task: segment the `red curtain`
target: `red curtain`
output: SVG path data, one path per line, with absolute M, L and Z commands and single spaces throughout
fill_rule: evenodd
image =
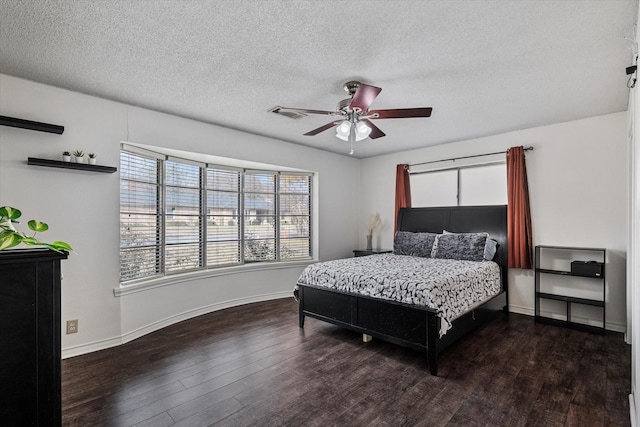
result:
M 396 171 L 396 183 L 395 206 L 394 231 L 394 239 L 397 225 L 398 212 L 400 208 L 411 207 L 411 196 L 409 174 L 409 164 L 398 164 Z
M 521 145 L 520 147 L 511 147 L 507 152 L 507 180 L 508 202 L 507 212 L 508 230 L 508 268 L 514 268 L 531 269 L 533 261 L 532 228 L 524 149 Z

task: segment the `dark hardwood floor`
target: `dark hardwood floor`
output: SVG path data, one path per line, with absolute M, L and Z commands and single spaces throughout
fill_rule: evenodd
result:
M 512 314 L 508 320 L 496 319 L 441 354 L 438 377 L 430 376 L 425 355 L 377 340 L 364 344 L 359 335 L 307 317 L 304 330 L 298 329 L 297 304 L 292 298 L 252 304 L 223 310 L 176 324 L 118 347 L 64 360 L 62 364 L 63 421 L 66 426 L 248 426 L 323 426 L 414 425 L 437 426 L 580 426 L 629 425 L 630 350 L 619 333 L 602 336 L 534 323 L 531 317 Z

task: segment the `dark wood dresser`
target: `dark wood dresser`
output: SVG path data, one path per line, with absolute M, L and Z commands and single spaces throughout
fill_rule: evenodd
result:
M 61 278 L 60 261 L 67 258 L 67 254 L 44 249 L 19 249 L 0 252 L 0 340 L 2 347 L 0 354 L 0 422 L 4 426 L 61 426 L 61 421 Z

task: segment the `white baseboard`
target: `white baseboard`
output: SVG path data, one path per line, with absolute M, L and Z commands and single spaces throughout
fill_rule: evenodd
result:
M 121 337 L 114 337 L 111 338 L 100 340 L 85 344 L 63 348 L 62 351 L 61 358 L 64 359 L 101 350 L 117 346 L 123 344 Z
M 534 316 L 534 309 L 529 307 L 515 305 L 513 304 L 509 304 L 509 312 L 531 316 Z
M 527 315 L 534 317 L 535 313 L 533 308 L 509 304 L 509 311 L 514 313 Z M 626 333 L 626 324 L 607 321 L 605 329 L 616 332 Z M 572 317 L 575 321 L 589 325 L 601 327 L 601 322 L 597 323 L 592 319 L 573 315 Z M 563 321 L 567 318 L 563 316 L 552 312 L 542 311 L 541 314 L 546 317 L 555 318 Z
M 121 336 L 100 340 L 85 344 L 64 348 L 62 350 L 62 359 L 73 357 L 117 346 L 134 340 L 145 335 L 176 323 L 196 317 L 205 314 L 224 309 L 251 303 L 284 298 L 292 298 L 292 291 L 285 291 L 271 294 L 267 294 L 236 299 L 213 304 L 184 312 L 161 319 L 150 324 L 125 333 Z
M 291 291 L 284 291 L 271 294 L 267 294 L 236 299 L 213 304 L 184 312 L 161 319 L 150 324 L 124 333 L 120 336 L 96 341 L 76 346 L 67 347 L 62 349 L 62 358 L 64 359 L 109 348 L 124 344 L 138 338 L 176 323 L 209 313 L 220 310 L 250 303 L 265 301 L 284 298 L 292 298 Z M 514 313 L 526 315 L 530 316 L 534 316 L 534 309 L 525 306 L 509 305 L 509 311 Z M 626 332 L 626 325 L 608 322 L 607 325 L 607 330 L 622 332 Z M 589 319 L 585 319 L 576 317 L 575 320 L 589 324 Z M 552 313 L 542 313 L 549 317 L 554 317 Z
M 626 334 L 626 324 L 622 324 L 610 322 L 607 322 L 606 327 L 607 330 L 621 333 Z

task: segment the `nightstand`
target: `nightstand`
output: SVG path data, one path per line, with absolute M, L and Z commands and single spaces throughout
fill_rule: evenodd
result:
M 358 250 L 353 250 L 354 256 L 355 257 L 366 256 L 376 254 L 392 253 L 392 250 L 382 249 L 373 249 L 369 250 L 365 249 L 356 249 Z

